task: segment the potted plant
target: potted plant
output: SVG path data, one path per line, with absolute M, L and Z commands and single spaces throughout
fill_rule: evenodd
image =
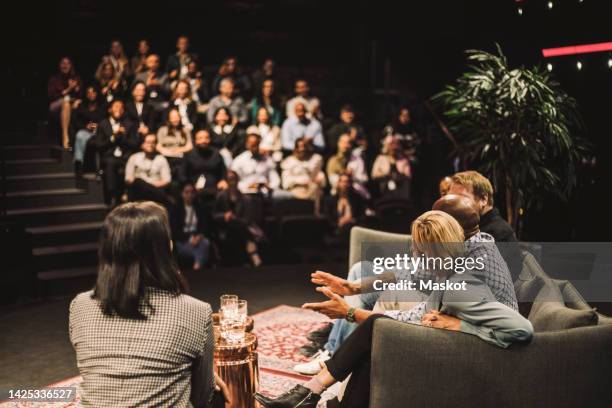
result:
M 583 127 L 575 100 L 566 94 L 543 68 L 510 67 L 499 46 L 496 54 L 475 50 L 466 51 L 470 69 L 432 99 L 442 104 L 449 128 L 458 140 L 457 153 L 468 166 L 476 169 L 488 177 L 505 205 L 507 220 L 516 230 L 519 214 L 523 209 L 540 202 L 549 193 L 566 200 L 576 183 L 576 166 L 587 154 L 586 145 L 580 136 Z

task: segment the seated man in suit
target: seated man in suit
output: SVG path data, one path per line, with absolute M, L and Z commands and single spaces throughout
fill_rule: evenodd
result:
M 181 173 L 186 177 L 186 180 L 192 183 L 201 198 L 207 199 L 214 198 L 218 190 L 224 190 L 227 186 L 225 179 L 226 168 L 222 157 L 217 149 L 211 145 L 211 140 L 210 133 L 205 128 L 196 132 L 194 142 L 195 148 L 185 154 L 182 164 L 184 168 Z
M 146 86 L 144 82 L 135 82 L 132 87 L 132 99 L 125 104 L 126 112 L 128 119 L 137 125 L 137 131 L 140 136 L 144 136 L 150 133 L 156 132 L 156 114 L 154 108 L 146 98 Z
M 109 107 L 109 117 L 99 123 L 95 139 L 96 148 L 101 160 L 101 167 L 104 171 L 104 178 L 106 197 L 106 201 L 113 206 L 117 205 L 123 192 L 123 181 L 121 175 L 126 163 L 128 157 L 137 150 L 139 144 L 135 125 L 125 115 L 125 109 L 123 101 L 119 100 L 114 100 Z

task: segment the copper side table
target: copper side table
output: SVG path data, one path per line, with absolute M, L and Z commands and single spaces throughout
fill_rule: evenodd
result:
M 239 408 L 256 408 L 256 402 L 253 395 L 258 391 L 259 385 L 259 376 L 257 348 L 257 338 L 255 334 L 249 332 L 245 333 L 245 338 L 241 343 L 233 344 L 228 343 L 217 335 L 218 331 L 215 330 L 216 338 L 214 355 L 215 367 L 215 371 L 219 376 L 227 385 L 229 389 L 232 401 L 232 407 Z

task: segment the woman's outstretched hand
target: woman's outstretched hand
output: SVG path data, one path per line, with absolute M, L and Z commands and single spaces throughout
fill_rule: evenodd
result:
M 421 322 L 423 326 L 449 330 L 456 331 L 460 331 L 460 326 L 461 320 L 455 317 L 448 315 L 442 313 L 436 310 L 433 310 L 423 315 Z
M 301 308 L 309 309 L 323 314 L 333 319 L 343 319 L 347 316 L 350 306 L 343 298 L 343 297 L 333 291 L 328 287 L 317 287 L 316 290 L 322 293 L 330 299 L 326 301 L 314 303 L 305 303 Z
M 220 391 L 223 395 L 226 404 L 231 404 L 231 399 L 229 389 L 226 383 L 215 373 L 214 375 L 215 383 L 215 389 L 216 391 Z
M 317 271 L 311 274 L 311 282 L 319 286 L 327 287 L 333 292 L 341 296 L 350 296 L 355 295 L 360 293 L 357 285 L 345 279 L 343 279 L 329 273 L 322 271 Z

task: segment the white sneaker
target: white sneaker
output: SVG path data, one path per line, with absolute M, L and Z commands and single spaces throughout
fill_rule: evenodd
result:
M 328 350 L 319 350 L 316 354 L 312 356 L 312 360 L 308 362 L 295 365 L 293 370 L 301 374 L 308 375 L 315 375 L 319 373 L 322 369 L 322 363 L 323 363 L 331 358 L 331 356 Z

